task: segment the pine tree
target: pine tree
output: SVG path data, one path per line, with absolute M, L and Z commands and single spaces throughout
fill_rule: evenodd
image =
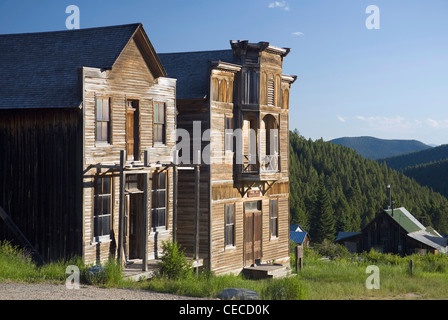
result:
M 335 237 L 335 222 L 333 217 L 334 213 L 324 182 L 321 180 L 319 184 L 318 192 L 317 194 L 313 212 L 312 213 L 310 229 L 310 237 L 313 242 L 320 243 L 325 239 L 333 241 Z

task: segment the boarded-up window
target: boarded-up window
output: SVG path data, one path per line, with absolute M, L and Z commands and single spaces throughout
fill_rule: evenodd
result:
M 281 88 L 281 79 L 279 75 L 276 75 L 275 78 L 274 98 L 274 105 L 276 106 L 280 106 Z
M 225 80 L 221 80 L 219 83 L 219 95 L 218 100 L 221 102 L 226 102 L 227 96 L 227 81 Z
M 278 237 L 278 200 L 276 199 L 272 199 L 274 200 L 270 200 L 270 231 L 271 237 Z
M 165 103 L 158 102 L 154 102 L 154 142 L 157 143 L 161 143 L 165 144 L 166 142 L 166 120 Z
M 96 98 L 96 104 L 95 102 L 96 108 L 95 112 L 96 114 L 96 129 L 95 136 L 97 142 L 105 142 L 110 143 L 110 103 L 109 98 Z
M 289 90 L 285 89 L 283 93 L 283 109 L 288 109 L 289 107 Z
M 213 78 L 212 81 L 212 100 L 214 101 L 218 101 L 219 95 L 218 97 L 219 86 L 219 82 L 217 78 Z
M 152 205 L 152 227 L 154 228 L 166 226 L 166 218 L 167 188 L 167 174 L 165 171 L 153 173 L 152 180 L 152 199 L 151 197 Z
M 225 207 L 225 245 L 228 246 L 234 246 L 235 244 L 235 219 L 234 208 L 234 204 L 226 204 Z
M 110 229 L 112 206 L 112 178 L 109 176 L 97 176 L 94 180 L 94 222 L 93 220 L 94 228 L 94 237 L 96 241 L 100 240 L 101 238 L 106 236 L 109 237 L 110 233 Z

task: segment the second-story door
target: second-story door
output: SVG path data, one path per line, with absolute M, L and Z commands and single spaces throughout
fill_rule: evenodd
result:
M 126 152 L 128 161 L 134 161 L 138 160 L 139 151 L 139 146 L 138 142 L 139 136 L 138 107 L 138 100 L 127 100 L 126 115 Z

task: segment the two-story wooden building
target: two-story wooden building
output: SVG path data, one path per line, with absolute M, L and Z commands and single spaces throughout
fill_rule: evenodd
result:
M 169 76 L 177 79 L 177 118 L 179 158 L 177 232 L 177 241 L 191 254 L 198 254 L 205 267 L 216 273 L 240 273 L 244 267 L 256 264 L 274 262 L 284 264 L 289 263 L 289 96 L 291 85 L 297 77 L 283 74 L 283 60 L 290 50 L 276 47 L 266 42 L 230 41 L 231 49 L 225 50 L 158 54 Z M 196 220 L 200 227 L 195 228 Z
M 176 79 L 166 78 L 166 73 L 141 24 L 53 32 L 0 35 L 0 205 L 46 262 L 75 255 L 82 256 L 86 263 L 97 263 L 115 255 L 124 261 L 132 259 L 150 259 L 159 253 L 162 240 L 171 239 L 173 202 L 172 158 L 176 143 L 175 129 L 176 115 Z M 14 239 L 10 229 L 0 219 L 0 239 Z

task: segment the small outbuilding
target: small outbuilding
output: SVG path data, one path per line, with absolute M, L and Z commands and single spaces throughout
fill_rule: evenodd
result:
M 381 211 L 375 218 L 363 228 L 361 232 L 357 233 L 340 232 L 334 242 L 344 244 L 347 248 L 353 252 L 369 251 L 373 249 L 379 252 L 399 254 L 426 253 L 447 253 L 447 238 L 442 237 L 433 227 L 426 227 L 420 222 L 408 211 L 403 207 Z
M 290 240 L 299 245 L 301 245 L 305 247 L 309 247 L 310 238 L 308 232 L 304 231 L 302 227 L 300 225 L 296 224 L 291 224 L 290 227 Z

